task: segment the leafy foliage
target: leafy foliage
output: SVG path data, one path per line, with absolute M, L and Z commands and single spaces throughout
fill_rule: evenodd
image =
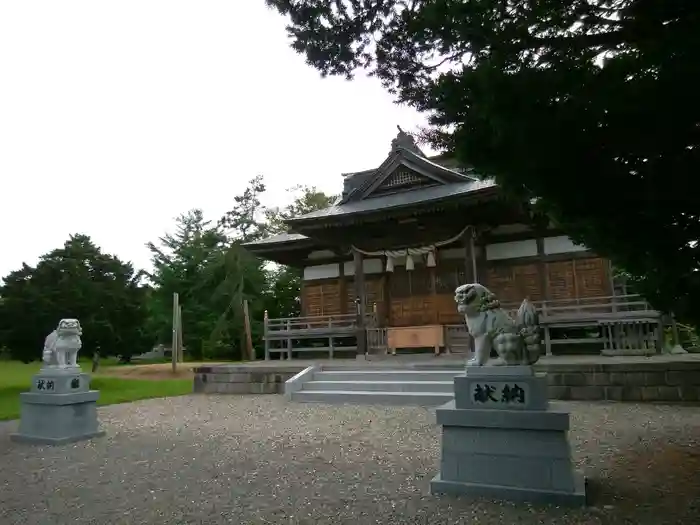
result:
M 265 209 L 259 201 L 266 188 L 262 177 L 255 177 L 243 193 L 234 198 L 234 207 L 216 225 L 207 220 L 200 209 L 191 210 L 176 219 L 174 231 L 147 245 L 151 253 L 152 270 L 149 274 L 134 271 L 131 265 L 102 253 L 85 234 L 72 236 L 63 247 L 44 255 L 35 268 L 26 265 L 6 277 L 0 292 L 0 348 L 7 347 L 15 358 L 29 361 L 40 358 L 44 339 L 62 317 L 77 317 L 83 326 L 83 354 L 91 355 L 98 347 L 102 355 L 120 355 L 126 360 L 149 349 L 156 343 L 170 343 L 172 336 L 173 294 L 178 293 L 181 307 L 184 345 L 190 358 L 241 359 L 244 355 L 243 303 L 248 300 L 253 340 L 258 344 L 262 336 L 264 310 L 272 317 L 299 315 L 301 274 L 299 269 L 281 267 L 264 263 L 242 247 L 242 243 L 284 230 L 286 218 L 327 206 L 335 200 L 314 188 L 297 187 L 290 189 L 298 194 L 289 207 Z M 140 283 L 143 276 L 148 277 L 149 285 Z
M 291 267 L 275 267 L 268 272 L 268 294 L 264 303 L 269 316 L 273 318 L 297 316 L 301 314 L 301 302 L 300 295 L 301 291 L 302 273 L 300 269 Z M 340 199 L 338 195 L 327 195 L 315 187 L 298 185 L 289 189 L 295 196 L 293 202 L 283 208 L 278 207 L 268 208 L 264 210 L 266 232 L 269 236 L 287 231 L 286 220 L 329 207 L 336 203 Z
M 248 242 L 287 231 L 285 220 L 331 206 L 339 199 L 337 195 L 327 195 L 315 187 L 297 185 L 287 190 L 294 195 L 293 201 L 285 207 L 264 207 L 261 203 L 260 199 L 267 189 L 262 177 L 258 176 L 250 181 L 248 187 L 240 196 L 234 197 L 235 207 L 225 214 L 219 224 L 227 228 L 232 238 L 240 242 Z M 253 326 L 254 335 L 262 333 L 262 316 L 266 309 L 270 318 L 281 317 L 289 317 L 300 315 L 300 307 L 301 271 L 297 268 L 267 265 L 265 277 L 267 283 L 257 301 L 251 301 L 251 305 L 256 305 Z
M 268 208 L 264 210 L 265 222 L 265 231 L 269 235 L 286 232 L 288 228 L 284 221 L 289 219 L 332 206 L 338 201 L 339 195 L 327 195 L 314 186 L 313 187 L 298 185 L 287 190 L 295 195 L 293 202 L 284 208 L 276 207 Z
M 203 345 L 216 325 L 218 315 L 212 307 L 211 300 L 214 289 L 210 277 L 223 252 L 225 237 L 204 218 L 201 210 L 195 209 L 176 218 L 176 233 L 164 235 L 159 241 L 159 245 L 148 242 L 147 246 L 151 252 L 153 270 L 149 276 L 154 288 L 151 297 L 151 327 L 159 341 L 168 341 L 172 335 L 173 294 L 178 293 L 182 311 L 183 343 L 191 357 L 202 359 Z
M 216 325 L 210 335 L 208 343 L 211 350 L 206 357 L 227 357 L 242 358 L 245 354 L 243 301 L 248 301 L 252 335 L 255 342 L 261 341 L 262 333 L 262 321 L 264 308 L 262 299 L 267 293 L 267 273 L 263 267 L 262 262 L 243 249 L 239 244 L 235 243 L 220 255 L 214 267 L 214 271 L 208 280 L 214 288 L 214 293 L 211 299 L 213 305 L 216 305 L 218 314 Z M 227 346 L 223 340 L 229 341 L 228 345 L 234 349 L 234 355 L 223 355 L 216 350 Z
M 423 138 L 497 179 L 507 192 L 524 199 L 539 198 L 538 207 L 571 235 L 631 274 L 638 287 L 657 307 L 693 321 L 700 319 L 700 216 L 692 179 L 700 164 L 700 100 L 691 80 L 700 73 L 699 3 L 695 2 L 661 2 L 652 0 L 492 1 L 430 0 L 266 0 L 291 20 L 288 29 L 295 49 L 306 54 L 309 63 L 324 74 L 350 76 L 363 67 L 379 78 L 397 99 L 429 114 L 431 127 L 423 131 Z
M 298 195 L 289 206 L 282 208 L 265 208 L 260 201 L 267 188 L 262 177 L 258 176 L 250 180 L 247 188 L 234 199 L 234 206 L 214 225 L 205 220 L 201 210 L 193 210 L 177 219 L 175 233 L 163 236 L 158 246 L 150 242 L 148 246 L 153 254 L 151 326 L 159 341 L 167 342 L 171 336 L 172 294 L 177 291 L 181 303 L 184 345 L 189 356 L 196 359 L 206 358 L 237 359 L 244 357 L 243 302 L 248 300 L 253 340 L 257 344 L 262 338 L 264 310 L 272 317 L 299 315 L 301 272 L 297 269 L 266 265 L 243 248 L 241 244 L 286 230 L 285 219 L 330 205 L 336 198 L 326 196 L 315 188 L 297 187 L 290 189 Z
M 268 292 L 264 299 L 264 309 L 267 310 L 270 318 L 284 318 L 293 317 L 301 315 L 301 301 L 300 297 L 302 276 L 302 272 L 300 269 L 291 267 L 277 267 L 270 270 L 268 274 Z
M 57 325 L 61 318 L 74 317 L 80 319 L 83 329 L 84 353 L 90 356 L 95 349 L 99 349 L 102 355 L 128 355 L 145 351 L 147 342 L 144 328 L 147 314 L 144 301 L 149 290 L 139 282 L 141 277 L 130 264 L 122 262 L 116 257 L 105 254 L 85 235 L 72 235 L 63 247 L 42 256 L 36 267 L 26 265 L 5 277 L 0 293 L 3 299 L 0 303 L 0 345 L 9 348 L 13 358 L 28 361 L 40 358 L 44 339 Z
M 219 226 L 223 228 L 231 239 L 242 243 L 249 242 L 263 238 L 268 234 L 267 226 L 263 220 L 265 212 L 259 198 L 266 190 L 262 175 L 258 175 L 249 181 L 248 185 L 242 194 L 234 197 L 234 207 L 226 213 L 219 221 Z

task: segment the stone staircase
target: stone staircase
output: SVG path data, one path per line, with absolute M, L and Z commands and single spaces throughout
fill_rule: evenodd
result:
M 458 368 L 444 369 L 427 368 L 423 369 L 410 368 L 397 369 L 385 368 L 371 369 L 366 367 L 354 369 L 334 369 L 311 367 L 285 383 L 285 394 L 290 401 L 303 402 L 313 402 L 333 404 L 365 404 L 419 406 L 438 406 L 448 402 L 454 397 L 454 377 L 463 372 L 463 365 Z

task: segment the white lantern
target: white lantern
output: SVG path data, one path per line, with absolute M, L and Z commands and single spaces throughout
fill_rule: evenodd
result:
M 436 262 L 434 252 L 430 251 L 427 256 L 426 266 L 431 268 L 436 266 Z
M 394 270 L 394 261 L 392 256 L 387 256 L 386 271 L 387 272 L 393 272 Z

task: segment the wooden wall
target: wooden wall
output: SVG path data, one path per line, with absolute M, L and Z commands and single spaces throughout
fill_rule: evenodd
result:
M 371 311 L 376 304 L 379 326 L 408 326 L 432 324 L 455 324 L 463 321 L 455 308 L 454 293 L 455 287 L 473 280 L 471 262 L 466 260 L 466 250 L 463 258 L 441 258 L 439 251 L 437 266 L 429 269 L 420 258 L 415 258 L 415 270 L 407 271 L 403 265 L 396 265 L 392 273 L 372 273 L 365 275 L 365 289 L 366 311 Z M 545 255 L 540 248 L 537 256 L 486 261 L 483 248 L 477 260 L 478 281 L 489 287 L 503 303 L 519 303 L 526 297 L 534 301 L 551 300 L 570 300 L 612 295 L 608 261 L 587 252 Z M 343 276 L 342 270 L 340 277 L 304 281 L 302 288 L 302 313 L 306 316 L 335 315 L 355 312 L 354 276 Z
M 487 267 L 486 274 L 482 280 L 483 284 L 496 294 L 502 303 L 512 303 L 519 302 L 528 297 L 534 301 L 543 300 L 540 271 L 536 262 L 516 264 L 509 264 L 505 262 Z
M 425 295 L 408 298 L 394 299 L 391 300 L 391 311 L 390 326 L 410 326 L 432 324 L 458 324 L 463 321 L 456 309 L 456 304 L 454 298 L 454 294 L 437 294 L 435 295 Z
M 342 277 L 338 278 L 310 281 L 302 281 L 301 300 L 302 316 L 336 315 L 355 312 L 355 294 L 353 277 Z M 375 304 L 380 315 L 387 311 L 384 302 L 384 275 L 366 275 L 365 280 L 365 298 L 367 311 L 371 311 Z
M 502 303 L 516 303 L 527 297 L 533 301 L 548 300 L 572 300 L 578 298 L 586 298 L 607 296 L 611 294 L 607 260 L 599 257 L 578 257 L 565 260 L 520 263 L 503 261 L 489 266 L 483 283 L 500 298 Z M 539 263 L 543 267 L 540 273 Z
M 587 298 L 613 295 L 610 287 L 609 264 L 607 260 L 599 257 L 592 257 L 546 263 L 548 295 L 551 300 L 564 299 Z

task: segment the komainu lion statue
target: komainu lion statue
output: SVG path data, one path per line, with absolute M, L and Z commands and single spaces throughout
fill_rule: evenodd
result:
M 46 365 L 59 368 L 74 367 L 78 366 L 77 360 L 78 352 L 82 345 L 81 339 L 82 329 L 80 323 L 77 319 L 61 319 L 57 328 L 46 337 L 43 352 L 43 361 Z
M 467 366 L 483 366 L 488 363 L 492 347 L 501 359 L 493 364 L 506 365 L 532 365 L 540 358 L 540 335 L 538 314 L 533 304 L 526 299 L 522 302 L 515 321 L 500 307 L 500 303 L 494 294 L 481 284 L 474 283 L 460 286 L 455 290 L 455 299 L 460 313 L 464 314 L 468 329 L 475 341 L 475 356 L 467 362 Z

